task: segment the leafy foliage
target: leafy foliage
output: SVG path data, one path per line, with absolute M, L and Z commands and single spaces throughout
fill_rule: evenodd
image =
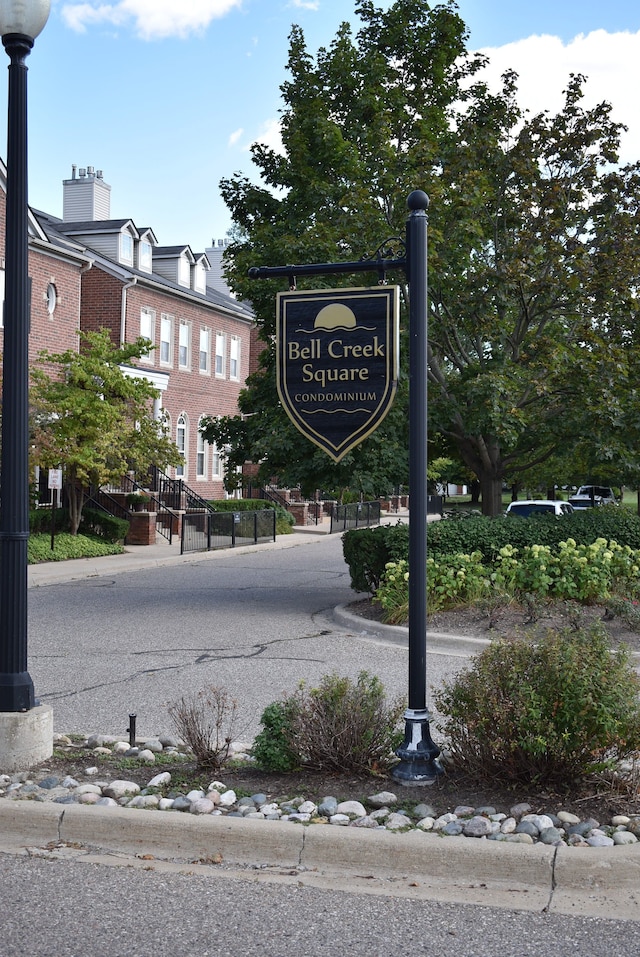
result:
M 254 744 L 253 753 L 260 764 L 268 770 L 288 770 L 302 766 L 314 770 L 345 772 L 368 772 L 387 768 L 394 759 L 394 752 L 402 741 L 401 720 L 405 704 L 399 699 L 388 704 L 380 679 L 362 671 L 356 681 L 335 674 L 325 675 L 317 688 L 307 689 L 303 683 L 294 695 L 265 709 L 261 720 L 263 727 Z
M 258 764 L 265 770 L 277 772 L 286 772 L 294 770 L 300 767 L 300 757 L 297 751 L 290 743 L 294 738 L 293 727 L 295 701 L 290 698 L 280 702 L 273 702 L 265 708 L 260 720 L 263 729 L 255 736 L 252 748 L 252 755 Z
M 76 534 L 79 528 L 85 499 L 91 487 L 118 480 L 130 469 L 145 471 L 153 464 L 162 468 L 180 461 L 179 454 L 169 435 L 153 417 L 153 400 L 159 394 L 145 378 L 128 376 L 121 370 L 148 352 L 149 342 L 144 339 L 117 347 L 111 342 L 107 330 L 80 334 L 80 351 L 68 350 L 63 353 L 41 352 L 38 367 L 32 371 L 31 399 L 34 412 L 34 442 L 36 463 L 43 467 L 63 467 L 65 472 L 65 490 L 69 503 L 71 533 Z
M 551 783 L 567 786 L 577 779 L 615 766 L 616 762 L 640 749 L 640 682 L 624 648 L 612 652 L 605 630 L 595 627 L 588 631 L 549 632 L 542 638 L 494 642 L 474 659 L 471 667 L 433 693 L 436 706 L 445 719 L 443 726 L 447 748 L 458 765 L 486 779 L 500 778 L 515 783 Z
M 28 564 L 37 564 L 42 562 L 61 561 L 80 558 L 92 558 L 121 553 L 123 549 L 122 545 L 108 542 L 101 538 L 84 535 L 71 536 L 68 532 L 59 532 L 54 537 L 54 550 L 51 549 L 51 536 L 46 534 L 37 534 L 29 536 L 28 545 Z
M 426 572 L 428 607 L 433 612 L 461 605 L 482 602 L 498 594 L 503 598 L 539 603 L 549 599 L 587 604 L 607 601 L 614 594 L 630 597 L 639 593 L 640 551 L 599 538 L 592 544 L 578 546 L 572 538 L 553 548 L 545 545 L 533 545 L 520 551 L 509 544 L 500 550 L 491 564 L 484 563 L 480 552 L 443 555 L 440 559 L 428 558 Z M 403 623 L 408 617 L 409 589 L 409 566 L 406 560 L 388 563 L 374 598 L 384 608 L 384 620 L 389 623 Z
M 261 475 L 304 487 L 353 486 L 374 497 L 407 477 L 407 423 L 406 328 L 402 340 L 403 370 L 394 407 L 377 431 L 336 466 L 297 433 L 276 401 L 273 305 L 278 282 L 247 280 L 249 266 L 362 259 L 405 229 L 407 194 L 420 187 L 430 195 L 429 286 L 430 434 L 440 434 L 439 454 L 454 454 L 480 479 L 483 512 L 498 515 L 502 480 L 529 476 L 560 451 L 574 454 L 590 474 L 617 462 L 630 480 L 640 474 L 638 431 L 638 332 L 637 265 L 639 254 L 640 165 L 617 166 L 621 125 L 612 121 L 610 104 L 585 107 L 582 76 L 569 76 L 560 112 L 528 115 L 517 103 L 517 74 L 508 71 L 497 94 L 476 78 L 482 58 L 468 54 L 466 29 L 452 0 L 434 6 L 424 0 L 395 0 L 386 11 L 364 0 L 355 6 L 362 25 L 356 35 L 343 23 L 332 43 L 311 56 L 300 28 L 291 30 L 287 80 L 282 87 L 282 153 L 257 143 L 252 154 L 261 185 L 239 175 L 222 181 L 220 189 L 233 217 L 235 240 L 226 252 L 228 277 L 238 296 L 253 302 L 265 348 L 242 396 L 240 416 L 209 423 L 205 438 L 230 448 L 227 476 L 247 459 L 261 463 Z M 320 285 L 363 285 L 362 274 L 320 280 Z M 405 313 L 408 291 L 401 275 Z
M 502 547 L 511 546 L 520 549 L 534 545 L 557 546 L 561 541 L 571 538 L 580 544 L 590 545 L 599 537 L 612 540 L 635 549 L 640 548 L 640 518 L 628 509 L 613 506 L 581 510 L 559 519 L 551 515 L 532 516 L 526 519 L 503 516 L 493 519 L 480 516 L 462 521 L 451 521 L 447 520 L 428 524 L 428 551 L 430 556 L 436 558 L 449 554 L 480 552 L 485 562 L 492 562 Z
M 383 525 L 374 528 L 352 529 L 344 533 L 342 537 L 344 558 L 349 568 L 352 589 L 358 591 L 374 593 L 378 587 L 381 579 L 389 562 L 408 558 L 409 527 L 399 523 L 394 526 Z

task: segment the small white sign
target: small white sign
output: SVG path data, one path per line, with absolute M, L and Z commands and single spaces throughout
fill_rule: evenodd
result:
M 62 489 L 62 469 L 48 469 L 48 488 L 51 490 L 58 490 Z

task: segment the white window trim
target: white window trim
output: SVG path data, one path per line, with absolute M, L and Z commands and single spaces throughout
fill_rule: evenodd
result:
M 140 312 L 140 336 L 149 340 L 152 347 L 155 343 L 155 336 L 156 314 L 155 310 L 149 308 L 143 307 Z M 149 317 L 151 329 L 151 336 L 146 336 L 142 331 L 142 319 L 143 315 Z M 152 349 L 149 354 L 140 357 L 141 362 L 149 364 L 154 364 L 154 350 Z
M 185 370 L 190 370 L 191 368 L 192 334 L 191 323 L 180 319 L 178 334 L 178 368 Z M 182 362 L 181 350 L 182 348 L 182 330 L 184 327 L 187 331 L 187 353 L 186 362 Z
M 201 432 L 202 419 L 205 417 L 201 416 L 198 425 L 196 453 L 196 480 L 203 481 L 207 480 L 208 457 L 207 452 L 207 446 L 210 444 L 206 442 Z
M 211 444 L 212 475 L 212 480 L 222 480 L 224 473 L 223 453 L 218 448 L 216 443 Z
M 234 335 L 230 337 L 229 375 L 230 380 L 235 381 L 240 381 L 241 375 L 241 345 L 242 339 L 238 336 Z M 233 374 L 232 369 L 234 343 L 236 346 L 236 354 L 235 358 L 236 366 L 236 374 Z
M 211 330 L 206 327 L 201 327 L 200 331 L 198 361 L 198 366 L 200 374 L 205 375 L 210 375 L 211 369 L 211 349 L 212 337 Z M 204 350 L 202 348 L 202 339 L 204 333 L 207 337 L 207 342 L 205 366 L 203 369 L 202 365 L 202 354 Z
M 173 342 L 175 317 L 173 315 L 166 313 L 161 313 L 160 322 L 160 341 L 159 358 L 161 366 L 171 367 L 173 364 Z M 169 336 L 168 340 L 169 350 L 169 354 L 168 359 L 164 359 L 162 355 L 162 348 L 164 340 L 162 335 L 163 329 L 162 330 L 163 324 L 168 322 L 169 326 Z
M 224 378 L 226 373 L 226 345 L 227 337 L 225 333 L 221 331 L 218 331 L 215 336 L 215 375 L 219 378 Z M 221 357 L 221 371 L 218 370 L 218 357 Z M 218 352 L 219 341 L 222 345 L 222 351 Z
M 186 479 L 188 474 L 188 457 L 189 427 L 187 414 L 182 412 L 176 419 L 176 445 L 183 458 L 183 462 L 182 466 L 176 466 L 175 473 L 177 478 L 181 478 Z M 181 431 L 183 433 L 184 441 L 184 447 L 182 450 L 178 441 L 178 436 Z M 180 474 L 180 468 L 182 468 L 182 474 Z
M 119 238 L 119 261 L 124 264 L 133 266 L 134 258 L 134 239 L 130 232 L 126 231 L 121 232 Z M 125 240 L 127 241 L 126 245 L 130 247 L 130 254 L 125 252 Z
M 152 272 L 152 256 L 153 256 L 151 243 L 145 239 L 141 239 L 138 244 L 138 268 L 142 271 L 150 273 Z M 144 262 L 146 257 L 148 257 L 148 262 Z

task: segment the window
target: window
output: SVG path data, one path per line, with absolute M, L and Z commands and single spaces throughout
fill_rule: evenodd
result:
M 209 329 L 201 328 L 200 333 L 199 362 L 199 370 L 204 373 L 209 373 L 210 369 L 210 333 Z
M 222 479 L 222 455 L 215 443 L 211 446 L 212 454 L 212 478 L 217 479 Z
M 141 240 L 139 244 L 138 254 L 139 258 L 139 267 L 141 271 L 152 272 L 152 248 L 150 243 L 145 240 Z
M 189 287 L 190 285 L 190 264 L 186 256 L 182 255 L 180 258 L 178 264 L 178 284 Z
M 150 309 L 142 308 L 140 316 L 140 330 L 139 334 L 141 338 L 147 339 L 150 345 L 154 345 L 155 323 L 155 312 Z M 150 353 L 142 356 L 140 361 L 144 362 L 153 363 L 153 355 Z
M 219 331 L 216 335 L 215 376 L 224 376 L 225 372 L 225 334 Z
M 201 479 L 206 479 L 207 470 L 206 461 L 206 445 L 204 437 L 200 431 L 202 423 L 203 417 L 201 417 L 198 424 L 197 448 L 196 459 L 196 478 Z
M 191 335 L 190 324 L 186 322 L 181 322 L 179 330 L 179 366 L 182 368 L 190 368 L 190 345 Z
M 193 274 L 194 290 L 198 292 L 205 293 L 206 291 L 206 269 L 204 263 L 200 260 L 194 266 Z
M 47 287 L 46 293 L 47 311 L 52 318 L 57 304 L 57 290 L 54 283 L 50 282 Z
M 183 412 L 178 418 L 176 426 L 176 443 L 178 450 L 181 455 L 183 460 L 181 464 L 176 467 L 176 478 L 184 478 L 186 474 L 187 463 L 186 462 L 187 436 L 187 420 L 186 416 Z
M 120 261 L 124 263 L 132 265 L 133 263 L 133 238 L 130 233 L 125 232 L 120 234 Z
M 172 365 L 172 341 L 173 317 L 166 314 L 161 314 L 160 341 L 160 362 L 167 365 Z
M 229 374 L 231 379 L 238 381 L 240 377 L 240 348 L 241 342 L 240 337 L 232 336 L 230 342 L 230 357 Z

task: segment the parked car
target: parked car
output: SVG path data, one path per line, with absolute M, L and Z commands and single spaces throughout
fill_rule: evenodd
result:
M 506 513 L 509 516 L 528 517 L 546 513 L 549 513 L 559 517 L 574 513 L 574 509 L 571 504 L 563 501 L 545 500 L 525 500 L 521 501 L 511 502 L 507 508 Z
M 613 490 L 609 487 L 590 485 L 584 485 L 579 487 L 577 493 L 569 498 L 569 503 L 575 508 L 586 508 L 610 504 L 617 504 L 617 500 Z

